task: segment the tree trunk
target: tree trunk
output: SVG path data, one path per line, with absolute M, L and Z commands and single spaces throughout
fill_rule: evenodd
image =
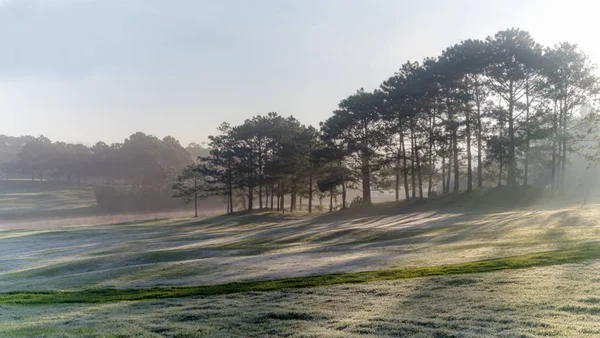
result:
M 499 170 L 498 181 L 497 186 L 500 187 L 502 186 L 502 178 L 503 162 L 502 157 L 499 162 Z
M 197 199 L 197 180 L 194 176 L 194 204 L 195 212 L 194 217 L 198 217 Z
M 514 84 L 513 80 L 509 80 L 509 91 L 510 89 L 509 97 L 508 126 L 509 140 L 508 163 L 507 183 L 511 188 L 516 189 L 517 185 L 516 176 L 516 166 L 515 149 L 516 145 L 515 141 L 514 120 Z
M 525 94 L 526 98 L 526 132 L 525 149 L 524 172 L 523 184 L 526 188 L 528 185 L 528 169 L 529 163 L 530 141 L 530 128 L 529 124 L 530 116 L 530 105 L 531 103 L 529 99 L 529 77 L 526 80 L 526 90 Z
M 233 195 L 232 176 L 232 167 L 231 169 L 232 160 L 230 156 L 228 159 L 228 171 L 227 173 L 228 177 L 227 182 L 228 180 L 228 190 L 229 202 L 228 200 L 229 206 L 229 212 L 233 214 Z
M 282 212 L 285 212 L 285 199 L 284 201 L 285 193 L 285 184 L 282 179 L 281 184 L 281 190 L 280 195 L 281 193 L 280 204 L 281 202 L 280 208 Z
M 429 165 L 428 186 L 428 190 L 427 197 L 429 198 L 432 192 L 433 180 L 434 167 L 433 162 L 433 147 L 435 118 L 435 109 L 430 119 L 429 142 L 429 153 L 428 151 L 429 159 Z
M 345 183 L 345 181 L 342 181 L 342 209 L 346 209 L 347 205 L 347 189 Z
M 407 161 L 406 153 L 404 135 L 403 137 L 402 131 L 400 131 L 400 135 L 402 151 L 403 163 L 403 170 L 402 168 L 404 181 L 405 199 L 408 201 L 410 199 L 409 192 L 408 180 Z
M 400 150 L 399 148 L 396 155 L 395 172 L 395 200 L 399 202 L 400 178 L 400 161 L 401 153 L 400 155 Z
M 565 97 L 564 109 L 563 118 L 563 135 L 562 141 L 563 145 L 562 147 L 563 149 L 561 175 L 561 181 L 560 185 L 562 194 L 564 192 L 565 186 L 566 172 L 567 156 L 568 152 L 567 145 L 567 137 L 568 139 L 567 128 L 568 108 L 567 103 L 568 105 L 567 97 Z
M 562 98 L 559 102 L 558 127 L 557 125 L 557 138 L 558 146 L 556 173 L 556 186 L 558 191 L 562 191 L 561 181 L 562 183 L 561 175 L 561 171 L 563 159 L 563 144 L 562 140 L 564 136 L 563 133 L 563 102 Z
M 293 203 L 292 202 L 293 210 L 294 211 L 298 210 L 297 209 L 298 201 L 297 203 L 298 199 L 298 194 L 296 193 L 294 193 L 292 197 Z
M 557 150 L 558 151 L 557 156 L 556 178 L 556 185 L 557 191 L 561 191 L 561 174 L 562 154 L 562 140 L 559 132 L 559 135 Z M 560 127 L 559 125 L 559 131 L 562 129 L 561 125 Z M 562 121 L 562 117 L 559 116 L 559 117 Z
M 368 143 L 369 138 L 369 134 L 368 123 L 363 121 L 364 135 L 364 140 L 367 140 L 362 145 L 361 161 L 361 165 L 363 196 L 363 204 L 370 205 L 371 203 L 371 195 L 370 174 L 371 176 L 370 167 L 371 163 L 370 162 L 371 157 Z
M 333 194 L 334 196 L 333 188 L 331 188 L 330 191 L 330 201 L 329 212 L 332 212 L 333 210 Z
M 369 157 L 363 149 L 362 160 L 362 179 L 363 199 L 363 203 L 367 205 L 371 204 L 370 180 L 370 168 Z
M 269 200 L 271 192 L 268 185 L 265 185 L 264 188 L 265 201 L 264 202 L 264 209 L 268 209 L 269 207 Z
M 482 160 L 482 125 L 480 89 L 478 81 L 476 79 L 475 83 L 476 87 L 476 97 L 477 119 L 477 163 L 477 187 L 482 189 L 483 185 L 483 178 L 482 169 L 483 165 Z
M 503 168 L 504 152 L 504 148 L 503 150 L 502 148 L 503 152 L 500 157 L 499 166 L 498 185 L 496 186 L 501 187 L 502 185 L 502 172 Z M 503 138 L 503 136 L 504 120 L 501 120 L 501 122 L 499 130 L 499 139 L 502 140 Z
M 248 211 L 253 211 L 253 197 L 254 189 L 252 180 L 252 176 L 250 173 L 249 178 L 249 180 L 250 184 L 248 190 Z
M 459 192 L 459 178 L 458 155 L 458 142 L 457 132 L 458 126 L 455 120 L 454 112 L 454 108 L 448 98 L 446 102 L 448 107 L 448 119 L 451 124 L 451 138 L 450 142 L 452 146 L 452 160 L 454 167 L 454 192 Z M 449 177 L 450 175 L 451 168 L 449 168 Z M 448 180 L 448 187 L 449 185 L 449 178 Z
M 442 170 L 442 180 L 441 178 L 442 184 L 442 194 L 445 194 L 447 191 L 447 189 L 445 177 L 446 177 L 445 172 L 446 172 L 445 167 L 445 156 L 443 156 L 442 159 L 442 166 L 441 164 Z
M 458 151 L 458 143 L 457 130 L 457 126 L 453 126 L 453 149 L 452 154 L 453 152 L 454 172 L 454 192 L 458 192 L 459 190 L 459 172 Z
M 194 191 L 194 217 L 198 217 L 198 192 L 196 191 Z
M 466 140 L 467 162 L 467 191 L 472 191 L 473 187 L 472 168 L 471 142 L 471 128 L 470 123 L 471 125 L 470 107 L 468 107 L 466 111 Z
M 411 180 L 412 198 L 416 198 L 416 185 L 415 164 L 415 153 L 414 135 L 414 131 L 411 124 L 410 132 L 411 132 L 410 136 L 411 142 Z
M 311 168 L 309 176 L 309 187 L 308 206 L 308 213 L 310 214 L 312 213 L 313 195 L 313 181 L 312 164 L 312 160 L 311 162 Z
M 419 198 L 423 200 L 423 194 L 422 175 L 420 161 L 420 156 L 417 144 L 416 135 L 415 136 L 415 141 L 414 139 L 415 149 L 415 156 L 417 171 L 418 178 Z
M 197 199 L 197 193 L 195 190 L 194 195 L 194 202 L 195 212 L 194 217 L 198 217 Z
M 258 177 L 257 175 L 258 183 L 259 207 L 259 209 L 263 209 L 263 199 L 262 178 L 262 169 L 263 165 L 262 160 L 262 146 L 261 141 L 259 138 L 258 145 Z
M 452 168 L 452 152 L 449 153 L 448 161 L 447 174 L 446 181 L 447 193 L 450 193 L 450 184 Z
M 553 123 L 553 129 L 552 152 L 552 158 L 551 181 L 551 188 L 554 192 L 556 189 L 556 173 L 557 161 L 556 157 L 557 153 L 557 139 L 558 135 L 557 130 L 557 101 L 555 98 L 554 102 Z

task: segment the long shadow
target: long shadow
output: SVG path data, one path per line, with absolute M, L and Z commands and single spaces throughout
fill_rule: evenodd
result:
M 142 264 L 168 262 L 184 259 L 194 259 L 219 256 L 226 252 L 241 257 L 250 257 L 265 253 L 272 249 L 268 245 L 285 245 L 300 242 L 310 244 L 325 244 L 326 248 L 308 248 L 299 252 L 308 254 L 325 251 L 329 248 L 348 252 L 357 249 L 393 246 L 400 249 L 407 244 L 425 244 L 429 247 L 439 245 L 457 243 L 473 236 L 473 230 L 484 229 L 486 225 L 472 225 L 465 226 L 460 223 L 477 221 L 479 215 L 458 213 L 454 210 L 430 211 L 417 222 L 412 218 L 419 213 L 414 209 L 391 203 L 333 214 L 304 217 L 299 217 L 268 212 L 252 213 L 241 213 L 211 217 L 199 220 L 175 220 L 171 223 L 151 225 L 156 219 L 143 222 L 124 222 L 119 225 L 136 224 L 146 224 L 141 227 L 119 227 L 119 233 L 110 233 L 110 226 L 32 235 L 33 236 L 50 236 L 45 238 L 50 240 L 40 242 L 37 251 L 59 247 L 68 249 L 68 245 L 91 255 L 93 251 L 105 246 L 106 251 L 99 254 L 110 255 L 111 243 L 116 241 L 118 247 L 122 247 L 124 237 L 128 242 L 143 241 L 151 250 L 138 258 Z M 190 249 L 174 249 L 158 253 L 151 251 L 176 246 L 172 243 L 162 243 L 169 239 L 177 239 L 181 245 L 196 244 L 212 237 L 206 230 L 215 230 L 215 236 L 224 238 L 233 234 L 239 234 L 232 243 L 264 237 L 264 242 L 251 243 L 247 246 L 237 246 L 219 248 L 230 250 L 210 252 L 214 247 L 197 247 Z M 497 231 L 519 217 L 519 212 L 509 217 L 505 215 L 485 215 L 494 223 L 494 230 Z M 446 233 L 442 236 L 424 237 L 427 231 L 435 231 L 440 229 L 452 229 L 452 233 Z M 328 269 L 344 268 L 357 265 L 350 260 L 334 264 Z M 566 213 L 558 213 L 552 216 L 573 223 L 573 217 Z M 323 267 L 315 267 L 312 272 L 309 266 L 304 273 L 321 273 Z M 31 254 L 24 245 L 22 249 L 11 254 Z M 189 236 L 191 230 L 197 230 L 198 234 Z M 363 259 L 362 263 L 367 264 L 368 258 L 356 258 Z M 335 246 L 337 242 L 342 242 L 340 246 Z M 118 260 L 117 265 L 125 262 Z M 79 249 L 84 244 L 86 249 Z M 124 255 L 123 250 L 117 254 Z M 386 224 L 379 227 L 380 222 Z M 229 232 L 221 232 L 224 228 Z M 560 236 L 550 234 L 546 236 Z
M 194 220 L 180 224 L 180 226 L 208 226 L 211 228 L 217 228 L 226 225 L 230 227 L 252 224 L 274 223 L 294 219 L 294 217 L 279 213 L 267 211 L 260 211 L 258 212 L 238 212 L 231 214 L 218 215 L 198 220 Z
M 322 225 L 304 233 L 298 234 L 293 226 L 285 232 L 280 232 L 281 224 L 276 223 L 268 227 L 273 229 L 249 231 L 248 236 L 239 238 L 239 242 L 233 242 L 231 247 L 224 246 L 223 248 L 234 249 L 244 249 L 235 255 L 241 262 L 258 254 L 263 254 L 273 249 L 269 246 L 291 244 L 299 242 L 310 244 L 321 244 L 328 245 L 324 248 L 308 248 L 295 254 L 308 254 L 320 252 L 334 251 L 352 252 L 354 248 L 380 247 L 393 246 L 399 249 L 406 245 L 424 244 L 428 247 L 440 245 L 458 243 L 476 235 L 472 231 L 479 229 L 481 225 L 466 226 L 459 224 L 466 219 L 472 221 L 474 220 L 468 216 L 458 214 L 444 219 L 429 221 L 425 229 L 421 223 L 389 231 L 378 231 L 374 234 L 370 228 L 345 228 L 341 226 Z M 212 254 L 206 256 L 211 247 L 186 250 L 169 250 L 167 256 L 172 256 L 167 261 L 182 258 L 188 259 L 206 257 L 216 257 Z M 279 218 L 266 215 L 244 215 L 245 219 L 265 220 L 272 221 Z M 346 261 L 328 266 L 329 271 L 336 271 L 337 267 L 343 268 L 349 266 L 354 266 L 351 259 Z M 418 235 L 425 235 L 429 232 L 439 231 L 442 228 L 451 231 L 432 238 Z M 302 272 L 309 274 L 322 273 L 323 266 L 316 266 L 312 269 L 308 268 Z M 322 232 L 322 228 L 330 228 L 329 232 Z M 262 237 L 268 237 L 261 241 L 255 241 Z M 390 222 L 394 223 L 395 218 L 391 217 Z M 343 240 L 339 245 L 334 242 Z M 556 236 L 548 233 L 547 236 Z M 490 252 L 491 257 L 496 255 Z M 395 227 L 401 224 L 395 223 Z M 368 262 L 367 258 L 361 258 Z M 245 241 L 249 241 L 246 246 Z M 318 237 L 309 239 L 314 236 Z
M 483 279 L 481 275 L 465 275 L 440 278 L 421 279 L 409 294 L 408 299 L 404 299 L 395 307 L 389 310 L 393 313 L 402 313 L 402 319 L 393 325 L 395 330 L 417 333 L 427 332 L 433 336 L 460 336 L 462 332 L 477 332 L 482 335 L 495 335 L 504 333 L 513 336 L 515 328 L 527 331 L 535 335 L 540 334 L 550 326 L 536 317 L 528 316 L 524 307 L 519 308 L 510 300 L 504 301 L 499 297 L 503 293 L 511 293 L 517 290 L 523 292 L 518 286 L 519 281 L 512 277 L 500 275 L 495 283 L 490 280 Z M 557 232 L 553 229 L 548 229 L 540 239 L 556 245 L 551 250 L 561 250 L 568 249 L 569 245 L 562 245 L 564 238 L 564 232 Z M 568 265 L 562 265 L 566 275 L 576 270 L 576 266 Z M 452 237 L 439 243 L 452 242 L 458 238 L 452 235 Z M 487 258 L 494 258 L 497 254 L 491 251 Z M 372 322 L 368 320 L 362 326 L 371 326 Z M 560 213 L 554 217 L 565 217 L 565 213 Z M 377 333 L 382 334 L 391 334 L 385 330 Z M 419 309 L 415 313 L 411 309 Z M 511 290 L 501 290 L 509 287 Z
M 408 298 L 400 300 L 388 313 L 395 317 L 401 314 L 401 319 L 393 324 L 395 332 L 406 330 L 422 334 L 426 332 L 433 336 L 460 336 L 462 332 L 475 332 L 483 336 L 501 335 L 505 336 L 544 335 L 557 330 L 560 323 L 549 323 L 538 313 L 530 312 L 531 309 L 556 308 L 560 311 L 565 311 L 564 320 L 570 320 L 573 307 L 580 314 L 593 314 L 594 308 L 585 303 L 585 296 L 594 296 L 592 289 L 588 289 L 590 294 L 580 296 L 577 300 L 569 297 L 559 300 L 543 299 L 545 291 L 538 288 L 533 280 L 529 286 L 521 286 L 520 274 L 499 274 L 495 277 L 476 274 L 420 279 L 416 286 L 398 286 L 413 289 L 408 293 Z M 560 265 L 557 276 L 549 272 L 559 289 L 563 287 L 570 291 L 564 284 L 564 280 L 581 278 L 581 264 L 585 265 L 592 264 L 594 261 Z M 557 245 L 552 250 L 567 250 L 568 246 L 560 245 L 563 233 L 549 229 L 542 237 Z M 374 318 L 358 325 L 368 327 L 385 320 Z M 386 325 L 378 325 L 385 329 L 376 333 L 386 335 L 391 333 Z M 522 294 L 517 302 L 510 297 L 516 293 Z M 576 302 L 579 306 L 561 306 L 565 300 L 570 305 Z M 529 296 L 534 300 L 540 299 L 537 304 L 532 304 Z M 563 217 L 564 213 L 555 217 Z M 558 317 L 556 313 L 551 318 Z

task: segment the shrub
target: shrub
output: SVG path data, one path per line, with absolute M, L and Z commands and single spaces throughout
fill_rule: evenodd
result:
M 361 196 L 356 196 L 350 203 L 349 208 L 351 208 L 359 206 L 363 204 L 363 200 Z

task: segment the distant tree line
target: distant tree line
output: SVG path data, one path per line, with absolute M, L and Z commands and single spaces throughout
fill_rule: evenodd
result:
M 229 213 L 234 210 L 234 200 L 242 201 L 244 209 L 265 208 L 282 210 L 286 208 L 285 196 L 290 196 L 289 209 L 293 211 L 298 206 L 297 199 L 306 198 L 308 211 L 312 211 L 314 198 L 329 196 L 331 210 L 334 198 L 341 195 L 343 208 L 347 206 L 347 190 L 353 188 L 362 191 L 362 199 L 358 198 L 355 203 L 370 204 L 372 190 L 395 191 L 395 197 L 410 199 L 495 185 L 507 185 L 510 189 L 533 184 L 559 191 L 564 187 L 569 155 L 575 151 L 581 152 L 597 134 L 595 100 L 600 89 L 595 67 L 577 46 L 566 42 L 550 48 L 541 46 L 525 31 L 509 28 L 483 40 L 466 40 L 444 50 L 440 56 L 417 62 L 408 62 L 372 93 L 361 89 L 341 101 L 331 117 L 321 123 L 319 129 L 303 125 L 293 117 L 283 117 L 275 113 L 256 116 L 237 126 L 221 124 L 218 134 L 210 137 L 210 156 L 203 157 L 191 170 L 203 178 L 203 189 L 207 192 L 226 196 Z
M 285 196 L 290 195 L 289 208 L 293 211 L 300 203 L 296 199 L 308 198 L 308 211 L 313 209 L 313 197 L 317 192 L 317 186 L 321 192 L 332 192 L 342 186 L 346 186 L 352 179 L 342 163 L 343 157 L 342 150 L 332 144 L 329 148 L 320 138 L 320 134 L 317 129 L 303 125 L 293 117 L 283 117 L 275 113 L 270 113 L 265 116 L 257 116 L 246 121 L 241 125 L 233 127 L 224 122 L 219 128 L 220 134 L 209 138 L 210 156 L 201 158 L 195 169 L 203 178 L 207 192 L 227 196 L 228 212 L 234 211 L 234 201 L 238 196 L 242 203 L 242 207 L 249 210 L 256 208 L 268 208 L 283 210 L 286 206 Z
M 54 142 L 43 136 L 35 138 L 29 136 L 23 137 L 21 143 L 16 143 L 12 149 L 4 153 L 1 169 L 5 176 L 16 175 L 27 175 L 34 179 L 49 179 L 58 181 L 63 180 L 74 183 L 81 183 L 90 177 L 101 178 L 105 185 L 126 184 L 142 188 L 146 186 L 165 183 L 167 177 L 172 177 L 179 173 L 184 167 L 192 163 L 192 151 L 199 155 L 208 151 L 197 144 L 192 144 L 187 149 L 181 146 L 178 140 L 170 136 L 160 139 L 154 136 L 138 132 L 125 139 L 123 143 L 114 143 L 110 145 L 103 142 L 99 142 L 90 147 L 80 144 L 73 144 L 62 142 Z M 0 136 L 0 140 L 5 139 L 20 139 L 15 137 Z
M 90 147 L 80 144 L 73 144 L 62 142 L 54 142 L 43 136 L 35 138 L 30 136 L 18 137 L 0 136 L 0 170 L 6 179 L 28 177 L 32 180 L 44 180 L 63 181 L 75 184 L 92 184 L 98 186 L 96 193 L 99 206 L 110 204 L 107 208 L 112 210 L 118 208 L 127 210 L 133 207 L 152 207 L 157 205 L 153 201 L 162 200 L 164 205 L 173 203 L 171 185 L 181 171 L 194 162 L 193 158 L 209 154 L 208 150 L 194 142 L 185 148 L 175 138 L 168 136 L 162 139 L 139 132 L 132 135 L 121 143 L 108 144 L 99 142 Z

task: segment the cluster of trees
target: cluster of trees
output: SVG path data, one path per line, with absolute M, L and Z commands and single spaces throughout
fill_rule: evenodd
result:
M 109 145 L 101 141 L 90 147 L 80 144 L 73 144 L 62 142 L 54 142 L 43 136 L 35 138 L 31 136 L 13 137 L 0 135 L 0 171 L 5 179 L 16 178 L 62 181 L 75 184 L 86 184 L 96 186 L 96 200 L 99 208 L 106 211 L 127 211 L 163 208 L 171 208 L 180 206 L 172 197 L 172 184 L 182 170 L 194 163 L 193 159 L 210 154 L 207 149 L 196 143 L 191 143 L 185 148 L 180 145 L 179 141 L 170 136 L 160 139 L 154 136 L 138 132 L 125 139 L 123 143 L 114 143 Z
M 25 136 L 14 136 L 0 135 L 0 173 L 4 174 L 7 178 L 11 176 L 9 175 L 18 173 L 18 166 L 15 164 L 18 160 L 17 155 L 25 145 L 29 142 L 35 141 L 35 137 L 27 135 Z
M 325 161 L 318 157 L 317 149 L 321 148 L 318 131 L 314 128 L 305 126 L 293 117 L 285 118 L 275 113 L 270 113 L 265 116 L 258 116 L 245 121 L 242 125 L 234 126 L 224 123 L 219 127 L 220 134 L 209 138 L 210 156 L 201 158 L 200 164 L 189 169 L 201 175 L 205 192 L 222 194 L 227 197 L 228 212 L 233 212 L 236 197 L 241 201 L 242 207 L 252 210 L 257 202 L 259 208 L 268 208 L 285 209 L 285 194 L 290 194 L 290 209 L 294 210 L 297 204 L 297 198 L 308 197 L 308 211 L 312 210 L 312 198 L 315 194 L 318 174 L 322 172 Z
M 104 185 L 127 185 L 141 189 L 152 186 L 169 184 L 172 179 L 186 166 L 192 163 L 191 152 L 202 153 L 202 148 L 196 144 L 191 144 L 188 149 L 181 146 L 178 140 L 170 136 L 160 139 L 154 136 L 138 132 L 125 139 L 123 143 L 114 143 L 110 146 L 101 141 L 90 147 L 80 144 L 73 144 L 62 142 L 53 142 L 44 136 L 36 137 L 11 138 L 26 141 L 22 143 L 13 142 L 14 146 L 5 153 L 2 169 L 7 178 L 11 176 L 28 175 L 32 180 L 39 179 L 64 180 L 75 183 L 87 182 L 90 177 L 101 179 Z
M 221 125 L 218 135 L 210 137 L 211 154 L 187 170 L 203 177 L 203 190 L 227 196 L 229 211 L 233 211 L 235 196 L 244 201 L 247 209 L 260 208 L 284 208 L 284 196 L 290 196 L 290 209 L 295 209 L 298 196 L 308 198 L 308 210 L 312 211 L 312 198 L 328 192 L 332 200 L 339 192 L 346 207 L 346 190 L 352 187 L 362 191 L 362 203 L 371 203 L 371 189 L 394 191 L 398 200 L 403 194 L 406 199 L 467 190 L 494 184 L 515 188 L 535 184 L 562 190 L 570 154 L 595 130 L 595 99 L 600 89 L 595 67 L 574 44 L 562 43 L 550 48 L 541 47 L 525 30 L 509 29 L 482 40 L 467 40 L 446 49 L 440 56 L 417 62 L 408 62 L 372 93 L 361 89 L 340 102 L 339 107 L 318 129 L 303 125 L 292 117 L 284 118 L 275 113 L 255 117 L 238 126 Z

